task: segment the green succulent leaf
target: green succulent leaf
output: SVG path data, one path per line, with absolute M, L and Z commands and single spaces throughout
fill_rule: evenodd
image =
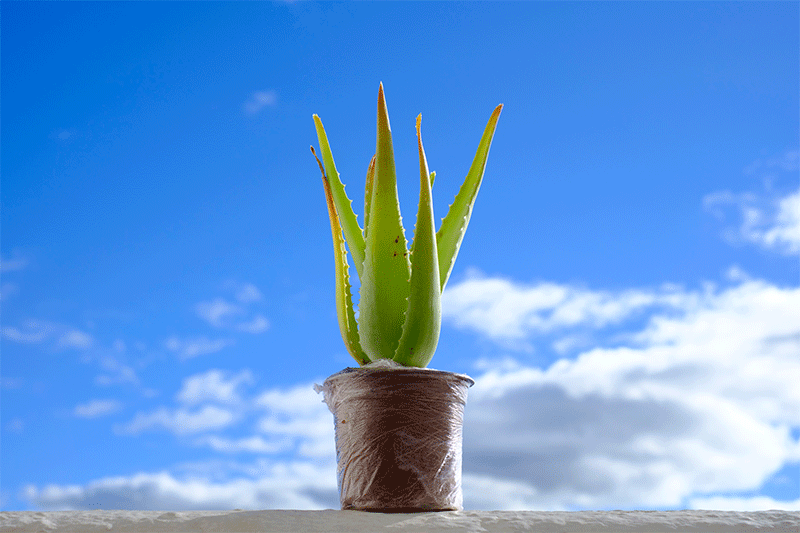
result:
M 372 195 L 374 182 L 375 166 L 376 157 L 373 155 L 369 165 L 366 178 L 365 195 L 364 227 L 364 239 L 366 240 L 369 227 L 369 222 L 370 206 Z
M 441 327 L 441 302 L 440 281 L 434 217 L 431 189 L 434 174 L 429 172 L 421 137 L 421 115 L 418 115 L 416 125 L 420 167 L 420 196 L 414 236 L 411 264 L 410 292 L 402 336 L 394 360 L 406 366 L 426 367 L 433 356 L 437 346 Z
M 313 116 L 326 176 L 330 187 L 332 191 L 332 195 L 347 244 L 353 256 L 353 260 L 359 277 L 361 276 L 365 250 L 364 236 L 352 207 L 352 201 L 347 197 L 344 186 L 336 169 L 329 143 L 321 120 L 315 113 Z
M 409 293 L 410 263 L 400 212 L 391 132 L 382 84 L 378 96 L 377 136 L 374 177 L 369 204 L 369 222 L 366 231 L 365 257 L 362 270 L 358 321 L 361 342 L 365 352 L 371 361 L 393 358 L 402 334 Z
M 437 235 L 439 257 L 438 261 L 439 265 L 441 290 L 445 288 L 457 256 L 462 240 L 470 219 L 475 200 L 482 181 L 492 140 L 503 104 L 499 104 L 494 110 L 486 126 L 473 161 L 466 178 L 443 220 Z
M 333 239 L 335 264 L 336 309 L 341 335 L 349 352 L 361 366 L 370 362 L 361 348 L 352 299 L 346 248 L 329 181 L 323 167 L 312 146 L 311 150 L 320 166 Z

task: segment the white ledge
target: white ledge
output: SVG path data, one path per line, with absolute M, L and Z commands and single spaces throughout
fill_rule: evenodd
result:
M 0 512 L 0 532 L 35 532 L 48 531 L 89 533 L 94 532 L 291 532 L 348 532 L 385 530 L 394 532 L 443 531 L 485 532 L 534 531 L 543 533 L 562 532 L 604 532 L 608 531 L 687 532 L 800 532 L 800 512 L 786 511 L 742 512 L 707 511 L 614 511 L 550 512 L 528 511 L 467 511 L 409 514 L 388 514 L 333 510 L 317 511 L 277 510 L 254 511 L 96 511 L 20 512 Z

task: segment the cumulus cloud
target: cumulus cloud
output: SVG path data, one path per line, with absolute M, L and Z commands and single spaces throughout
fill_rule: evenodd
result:
M 559 509 L 626 507 L 677 507 L 699 494 L 755 490 L 784 465 L 797 459 L 799 445 L 791 430 L 800 426 L 800 394 L 794 382 L 800 373 L 800 288 L 781 288 L 756 279 L 722 290 L 674 294 L 668 312 L 654 312 L 640 332 L 630 334 L 627 346 L 599 347 L 580 353 L 575 359 L 561 358 L 545 369 L 508 365 L 480 375 L 470 392 L 464 436 L 465 483 L 470 478 L 475 495 L 488 481 L 511 482 L 521 507 Z M 508 320 L 532 331 L 541 329 L 538 321 Z M 513 307 L 504 311 L 513 317 Z M 528 288 L 518 287 L 524 296 Z
M 273 106 L 277 104 L 277 92 L 273 90 L 262 90 L 253 92 L 247 101 L 244 103 L 243 108 L 246 113 L 250 115 L 255 115 L 262 111 L 264 108 Z
M 747 512 L 765 510 L 785 510 L 800 511 L 800 499 L 792 501 L 778 501 L 773 498 L 762 496 L 748 498 L 722 497 L 692 498 L 690 501 L 690 508 L 695 509 Z
M 180 359 L 185 360 L 199 356 L 217 352 L 233 344 L 233 341 L 229 339 L 210 339 L 204 336 L 198 337 L 191 339 L 181 339 L 176 336 L 168 338 L 165 344 L 168 349 L 176 353 Z
M 707 195 L 703 201 L 705 208 L 721 221 L 727 221 L 732 218 L 740 218 L 738 226 L 729 227 L 724 230 L 723 237 L 732 244 L 751 243 L 766 249 L 789 255 L 796 255 L 800 250 L 800 189 L 780 198 L 771 198 L 749 192 L 736 194 L 730 191 L 720 191 Z M 732 208 L 736 213 L 730 214 Z
M 334 465 L 297 462 L 293 463 L 259 463 L 250 469 L 261 473 L 257 476 L 243 476 L 219 480 L 200 475 L 180 475 L 166 471 L 98 479 L 85 485 L 50 485 L 40 488 L 30 485 L 23 489 L 22 496 L 30 505 L 43 510 L 110 509 L 133 510 L 183 510 L 280 508 L 285 509 L 324 509 L 338 506 Z
M 268 389 L 248 398 L 244 385 L 252 385 L 253 379 L 248 369 L 235 373 L 212 370 L 186 378 L 175 398 L 182 404 L 175 408 L 164 406 L 147 413 L 138 413 L 131 422 L 116 427 L 118 433 L 135 435 L 147 431 L 167 430 L 178 436 L 191 436 L 190 445 L 205 447 L 226 455 L 254 454 L 277 457 L 294 456 L 290 460 L 259 459 L 252 463 L 211 461 L 181 465 L 159 472 L 144 472 L 133 475 L 98 479 L 84 485 L 26 486 L 20 496 L 37 509 L 56 510 L 107 508 L 147 510 L 177 510 L 227 508 L 254 509 L 273 508 L 296 509 L 338 508 L 333 427 L 331 416 L 310 382 L 287 389 Z M 236 432 L 243 425 L 252 427 L 256 431 L 248 436 L 229 436 L 226 431 Z
M 758 193 L 751 191 L 737 193 L 727 190 L 713 192 L 702 199 L 705 209 L 726 225 L 722 236 L 733 245 L 753 244 L 765 249 L 788 255 L 800 254 L 800 189 L 795 189 L 800 151 L 790 150 L 780 156 L 757 161 L 745 169 L 745 173 L 761 179 L 764 192 Z M 785 182 L 785 175 L 790 177 L 792 189 L 781 193 L 775 184 Z
M 675 287 L 667 285 L 658 290 L 597 291 L 575 286 L 545 282 L 528 285 L 516 283 L 508 279 L 484 277 L 476 271 L 471 271 L 467 279 L 449 287 L 443 296 L 443 317 L 458 327 L 474 330 L 495 341 L 520 341 L 541 333 L 550 333 L 581 327 L 596 329 L 619 323 L 641 314 L 646 310 L 656 308 L 663 309 L 685 306 L 687 295 Z
M 275 389 L 264 392 L 255 399 L 253 404 L 264 411 L 258 423 L 258 428 L 261 432 L 274 438 L 290 438 L 298 443 L 298 452 L 301 456 L 319 458 L 332 457 L 334 450 L 334 437 L 332 417 L 326 406 L 322 403 L 321 396 L 315 392 L 311 384 L 305 384 L 286 390 Z
M 759 243 L 768 248 L 785 250 L 792 254 L 800 253 L 800 190 L 779 200 L 777 211 L 773 224 L 761 231 L 754 229 L 749 237 L 755 242 Z
M 117 412 L 122 406 L 120 402 L 112 399 L 108 399 L 104 400 L 93 400 L 87 403 L 76 406 L 73 412 L 74 416 L 81 418 L 99 418 Z
M 507 280 L 473 277 L 447 289 L 459 295 L 469 286 L 485 300 L 473 297 L 460 308 L 465 315 L 490 308 L 503 318 L 488 327 L 483 321 L 451 315 L 447 318 L 493 341 L 546 336 L 554 344 L 580 330 L 599 331 L 616 323 L 626 334 L 602 337 L 590 348 L 582 348 L 538 368 L 507 356 L 501 364 L 484 363 L 469 394 L 464 432 L 464 495 L 467 508 L 480 509 L 727 508 L 735 509 L 796 508 L 796 504 L 753 495 L 769 480 L 800 459 L 800 394 L 794 381 L 800 373 L 800 289 L 775 285 L 738 272 L 724 288 L 709 284 L 694 291 L 677 287 L 609 292 L 549 283 L 526 285 Z M 187 445 L 205 447 L 231 458 L 256 454 L 273 458 L 247 467 L 225 464 L 212 474 L 196 467 L 98 480 L 83 486 L 28 487 L 25 494 L 30 504 L 40 509 L 91 508 L 100 500 L 104 507 L 148 509 L 253 508 L 320 508 L 337 506 L 332 416 L 309 384 L 251 392 L 254 380 L 249 371 L 231 372 L 212 370 L 188 377 L 174 397 L 177 404 L 139 413 L 117 431 L 132 434 L 161 429 L 182 437 Z

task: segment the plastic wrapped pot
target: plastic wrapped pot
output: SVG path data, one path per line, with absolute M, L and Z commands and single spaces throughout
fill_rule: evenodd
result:
M 475 382 L 465 375 L 420 368 L 388 368 L 384 365 L 362 367 L 349 368 L 330 376 L 318 390 L 324 392 L 324 400 L 334 416 L 337 458 L 337 476 L 342 509 L 391 512 L 462 510 L 461 471 L 463 413 L 469 387 Z

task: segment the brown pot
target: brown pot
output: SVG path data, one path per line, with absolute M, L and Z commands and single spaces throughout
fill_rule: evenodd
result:
M 461 472 L 463 412 L 468 389 L 475 381 L 464 375 L 428 369 L 402 367 L 393 369 L 364 367 L 346 369 L 329 377 L 319 389 L 324 392 L 324 399 L 334 416 L 336 437 L 337 475 L 342 509 L 394 512 L 462 510 Z

